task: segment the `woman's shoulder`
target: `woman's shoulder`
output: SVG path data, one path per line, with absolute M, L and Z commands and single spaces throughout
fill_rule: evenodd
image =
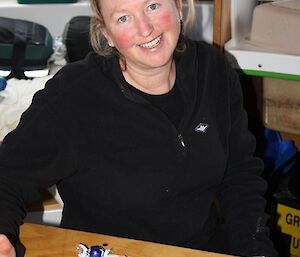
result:
M 222 75 L 226 76 L 226 74 L 229 70 L 230 66 L 227 59 L 222 51 L 210 43 L 203 41 L 197 41 L 186 38 L 185 39 L 186 50 L 179 56 L 178 61 L 179 69 L 188 73 L 193 72 L 199 72 L 199 74 L 214 74 L 218 73 L 221 77 Z
M 51 84 L 51 86 L 60 88 L 58 89 L 64 91 L 72 90 L 77 87 L 81 87 L 84 85 L 90 84 L 95 80 L 101 81 L 101 77 L 109 75 L 109 73 L 112 69 L 112 58 L 103 57 L 91 51 L 84 59 L 74 62 L 67 64 L 58 71 L 49 82 L 48 84 Z
M 84 91 L 88 91 L 89 89 L 102 81 L 104 76 L 107 76 L 108 72 L 105 70 L 111 70 L 112 61 L 107 58 L 99 56 L 95 52 L 90 53 L 83 59 L 75 62 L 69 63 L 60 69 L 51 79 L 46 82 L 44 89 L 37 93 L 35 98 L 41 100 L 38 102 L 56 102 L 56 100 L 61 99 L 69 98 L 71 97 L 80 99 Z
M 196 59 L 203 62 L 220 62 L 222 63 L 227 62 L 226 58 L 224 54 L 221 50 L 211 43 L 209 43 L 205 41 L 197 41 L 186 38 L 187 52 L 188 57 L 189 55 L 189 59 L 192 56 Z
M 91 52 L 83 59 L 75 62 L 69 63 L 66 65 L 55 74 L 54 79 L 58 78 L 61 79 L 68 81 L 69 80 L 74 81 L 74 83 L 78 82 L 79 81 L 85 80 L 94 74 L 98 74 L 105 73 L 105 71 L 110 70 L 112 63 L 111 58 L 100 56 L 94 52 Z

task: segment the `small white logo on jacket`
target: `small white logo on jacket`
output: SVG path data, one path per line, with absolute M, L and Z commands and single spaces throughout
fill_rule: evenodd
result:
M 207 129 L 209 126 L 208 124 L 204 123 L 200 123 L 195 127 L 195 131 L 198 132 L 203 132 L 204 133 Z

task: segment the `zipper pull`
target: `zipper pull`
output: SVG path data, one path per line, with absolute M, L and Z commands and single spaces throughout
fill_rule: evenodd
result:
M 182 146 L 185 147 L 185 142 L 184 144 L 183 136 L 180 134 L 178 134 L 178 137 Z

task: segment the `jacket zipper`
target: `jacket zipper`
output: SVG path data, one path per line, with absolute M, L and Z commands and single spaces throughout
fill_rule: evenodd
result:
M 179 159 L 185 159 L 186 155 L 186 146 L 184 140 L 184 139 L 181 133 L 180 134 L 179 132 L 178 137 L 180 143 L 179 154 Z
M 180 143 L 183 148 L 185 148 L 185 142 L 184 142 L 182 134 L 179 133 L 178 136 Z
M 181 133 L 177 133 L 177 137 L 178 137 L 180 143 L 179 156 L 182 156 L 180 157 L 185 158 L 186 154 L 186 146 L 183 137 Z M 118 82 L 119 86 L 121 90 L 125 96 L 127 98 L 135 102 L 141 102 L 136 100 L 138 99 L 133 99 L 133 96 L 128 94 L 128 93 L 125 86 L 119 80 Z M 143 98 L 143 103 L 145 103 L 150 104 L 155 110 L 160 112 L 159 113 L 164 115 L 164 116 L 172 125 L 175 129 L 177 131 L 178 131 L 176 127 L 175 126 L 164 113 L 157 108 L 156 108 L 149 102 Z

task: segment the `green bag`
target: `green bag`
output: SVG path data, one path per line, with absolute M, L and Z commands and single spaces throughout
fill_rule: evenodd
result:
M 23 20 L 3 17 L 0 17 L 0 70 L 9 71 L 15 74 L 21 74 L 27 71 L 41 70 L 47 68 L 49 59 L 53 52 L 53 39 L 47 28 L 37 23 Z

